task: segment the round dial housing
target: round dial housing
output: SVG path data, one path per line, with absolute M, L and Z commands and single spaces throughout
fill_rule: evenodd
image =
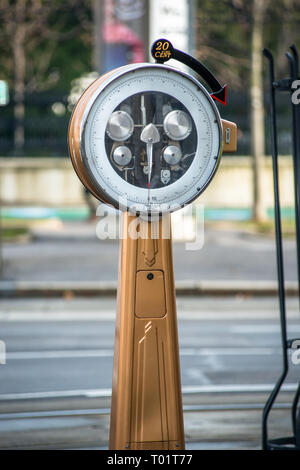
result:
M 185 73 L 165 65 L 153 64 L 136 64 L 123 67 L 112 72 L 90 87 L 80 99 L 73 113 L 69 134 L 69 149 L 74 166 L 82 181 L 98 199 L 125 210 L 158 213 L 171 212 L 193 201 L 206 187 L 211 180 L 217 168 L 221 154 L 222 143 L 221 120 L 217 109 L 209 94 L 201 84 Z M 77 152 L 75 135 L 76 119 L 80 122 L 79 143 Z

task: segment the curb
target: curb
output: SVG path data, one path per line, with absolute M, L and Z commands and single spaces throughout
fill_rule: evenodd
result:
M 113 281 L 64 281 L 58 282 L 54 281 L 0 281 L 0 297 L 4 298 L 13 297 L 70 297 L 77 296 L 116 296 L 117 290 L 117 282 Z M 238 295 L 261 296 L 278 296 L 278 281 L 198 281 L 176 281 L 176 294 L 182 296 L 231 296 Z M 298 283 L 294 281 L 289 281 L 285 283 L 285 292 L 287 296 L 298 296 Z

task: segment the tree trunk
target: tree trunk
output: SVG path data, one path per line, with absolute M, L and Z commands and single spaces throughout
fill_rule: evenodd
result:
M 14 150 L 16 154 L 22 154 L 24 150 L 24 124 L 25 108 L 24 104 L 25 86 L 25 73 L 26 63 L 24 45 L 25 47 L 25 7 L 23 1 L 18 1 L 16 7 L 16 29 L 13 41 L 14 76 Z
M 266 217 L 266 209 L 264 204 L 263 183 L 265 143 L 264 126 L 263 86 L 262 65 L 263 29 L 263 21 L 266 4 L 266 0 L 253 0 L 253 21 L 251 47 L 251 138 L 251 147 L 253 159 L 253 219 L 256 221 L 263 221 Z
M 101 33 L 102 23 L 102 19 L 103 11 L 102 13 L 103 5 L 101 4 L 101 0 L 93 0 L 93 70 L 101 74 L 101 46 L 102 42 Z

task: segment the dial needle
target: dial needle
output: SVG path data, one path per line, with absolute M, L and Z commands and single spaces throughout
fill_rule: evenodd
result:
M 158 130 L 154 124 L 151 123 L 146 126 L 143 129 L 140 137 L 141 141 L 146 143 L 147 154 L 148 170 L 148 204 L 150 201 L 150 190 L 151 180 L 153 161 L 153 144 L 159 142 L 160 140 L 160 135 Z

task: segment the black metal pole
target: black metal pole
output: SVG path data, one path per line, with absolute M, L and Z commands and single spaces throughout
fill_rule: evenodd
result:
M 294 176 L 295 200 L 295 227 L 296 235 L 297 257 L 298 282 L 299 302 L 300 300 L 300 186 L 300 142 L 299 125 L 300 127 L 299 104 L 293 102 L 292 96 L 295 89 L 291 88 L 292 123 L 293 141 L 293 154 Z M 289 61 L 291 79 L 294 81 L 299 79 L 298 55 L 296 47 L 293 44 L 290 48 L 293 54 L 288 53 L 286 54 Z M 292 423 L 294 436 L 296 436 L 297 430 L 297 410 L 300 394 L 300 381 L 299 383 L 294 398 L 291 411 L 292 415 Z
M 298 282 L 298 288 L 300 293 L 300 224 L 299 226 L 300 218 L 300 203 L 299 182 L 300 184 L 299 175 L 299 163 L 299 150 L 297 144 L 298 136 L 299 132 L 297 132 L 297 110 L 295 105 L 292 100 L 293 89 L 291 87 L 291 96 L 292 118 L 292 154 L 293 158 L 294 178 L 295 207 L 295 226 L 296 236 L 297 258 Z M 292 80 L 296 80 L 294 57 L 290 53 L 286 53 L 289 62 L 290 74 Z
M 292 52 L 294 60 L 294 71 L 295 79 L 298 80 L 300 79 L 299 74 L 299 59 L 298 52 L 295 46 L 293 44 L 290 48 Z M 296 150 L 297 154 L 298 170 L 298 185 L 300 185 L 300 133 L 296 131 Z M 296 122 L 297 129 L 299 130 L 300 122 L 300 103 L 293 102 L 294 107 Z M 300 197 L 298 201 L 298 207 L 300 211 Z
M 285 297 L 284 282 L 283 257 L 282 244 L 281 222 L 279 192 L 278 173 L 278 160 L 277 133 L 276 112 L 274 82 L 274 61 L 271 52 L 267 49 L 263 49 L 263 54 L 269 61 L 270 91 L 270 105 L 271 127 L 272 158 L 273 168 L 274 200 L 275 220 L 276 242 L 277 268 L 278 279 L 279 299 L 281 330 L 282 353 L 283 361 L 283 368 L 280 376 L 275 386 L 266 403 L 263 411 L 262 432 L 262 443 L 263 449 L 268 449 L 268 433 L 267 422 L 269 413 L 276 398 L 280 390 L 282 384 L 287 374 L 288 370 L 287 340 L 286 321 Z

